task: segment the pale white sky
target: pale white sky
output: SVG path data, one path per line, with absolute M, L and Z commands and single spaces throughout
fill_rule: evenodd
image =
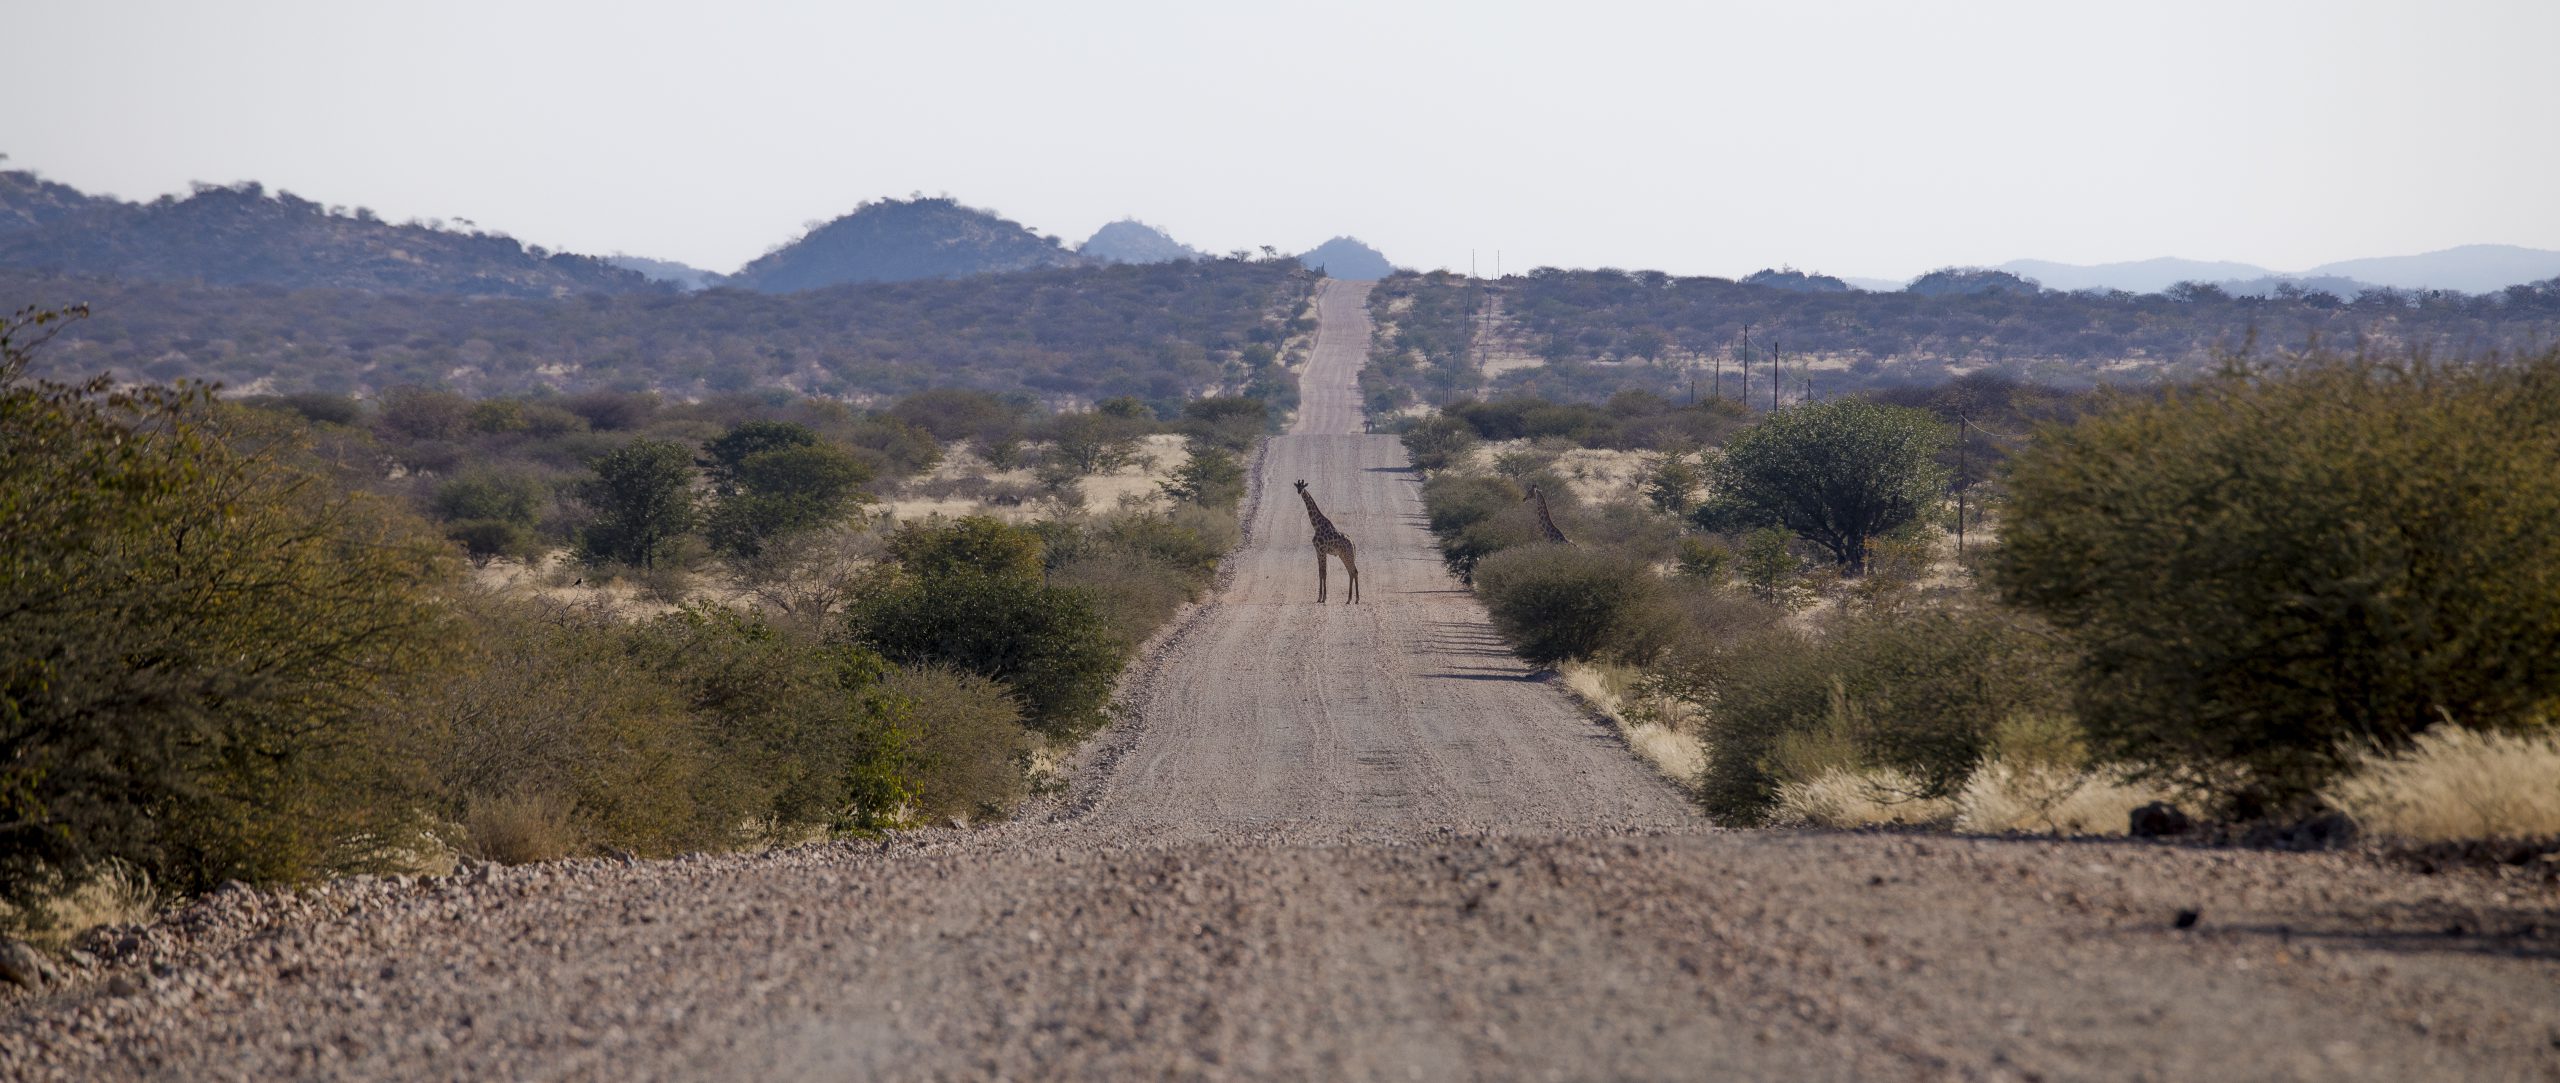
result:
M 1606 265 L 1735 276 L 1770 264 L 1878 278 L 2028 256 L 2086 263 L 2173 255 L 2293 268 L 2489 241 L 2560 249 L 2560 2 L 2549 0 L 1867 3 L 819 3 L 272 2 L 0 0 L 12 41 L 0 74 L 0 153 L 53 179 L 133 199 L 184 189 L 187 182 L 256 179 L 326 203 L 369 205 L 389 218 L 462 217 L 553 248 L 669 257 L 723 272 L 869 197 L 943 192 L 1077 242 L 1106 220 L 1136 214 L 1200 248 L 1305 248 L 1341 232 L 1362 236 L 1403 266 L 1466 268 L 1471 248 L 1509 268 Z

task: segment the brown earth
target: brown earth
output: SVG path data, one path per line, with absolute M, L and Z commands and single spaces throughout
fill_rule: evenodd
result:
M 1362 284 L 1330 283 L 1298 425 L 1263 453 L 1248 537 L 1215 597 L 1189 614 L 1131 675 L 1125 720 L 1085 753 L 1068 794 L 1005 827 L 737 856 L 472 868 L 447 879 L 343 881 L 295 894 L 226 891 L 129 938 L 86 983 L 0 1014 L 0 1075 L 30 1078 L 1019 1078 L 2560 1079 L 2560 921 L 2550 889 L 2476 873 L 2421 876 L 2355 853 L 2289 854 L 2106 842 L 1720 831 L 1504 651 L 1476 604 L 1439 570 L 1394 439 L 1362 434 L 1351 378 L 1367 346 Z M 1316 606 L 1307 519 L 1287 483 L 1300 477 L 1360 550 L 1364 604 Z

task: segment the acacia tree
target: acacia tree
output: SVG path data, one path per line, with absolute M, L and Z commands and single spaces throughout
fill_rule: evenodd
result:
M 1943 427 L 1925 411 L 1852 399 L 1797 405 L 1774 412 L 1756 426 L 1731 438 L 1711 472 L 1714 496 L 1695 516 L 1702 527 L 1723 532 L 1762 526 L 1781 526 L 1830 554 L 1836 564 L 1852 575 L 1864 572 L 1870 540 L 1909 523 L 1941 502 L 1948 475 L 1935 459 L 1946 438 Z
M 582 557 L 590 563 L 618 562 L 648 569 L 699 522 L 692 489 L 695 474 L 691 453 L 679 442 L 641 439 L 598 458 L 593 465 L 594 475 L 578 485 L 577 496 L 598 514 L 581 536 Z

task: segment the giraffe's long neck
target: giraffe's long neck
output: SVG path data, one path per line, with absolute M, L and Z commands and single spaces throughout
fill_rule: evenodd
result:
M 1563 533 L 1554 522 L 1550 513 L 1546 496 L 1542 490 L 1536 490 L 1534 494 L 1540 521 L 1544 533 L 1551 542 L 1563 542 L 1567 540 Z
M 1335 532 L 1333 526 L 1320 510 L 1310 494 L 1302 491 L 1300 494 L 1318 534 L 1323 535 Z

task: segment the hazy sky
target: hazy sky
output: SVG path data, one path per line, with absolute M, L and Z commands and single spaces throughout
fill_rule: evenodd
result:
M 1773 264 L 1879 278 L 2029 256 L 2085 263 L 2166 255 L 2251 261 L 2281 269 L 2489 241 L 2560 249 L 2560 1 L 2393 2 L 1667 3 L 649 3 L 0 0 L 13 41 L 0 78 L 0 153 L 53 179 L 134 199 L 183 190 L 189 181 L 259 180 L 326 203 L 369 205 L 389 218 L 460 217 L 559 249 L 656 255 L 724 271 L 869 197 L 942 192 L 1077 242 L 1106 220 L 1134 214 L 1211 251 L 1266 244 L 1294 250 L 1349 232 L 1409 266 L 1531 265 L 1647 267 L 1731 276 Z

